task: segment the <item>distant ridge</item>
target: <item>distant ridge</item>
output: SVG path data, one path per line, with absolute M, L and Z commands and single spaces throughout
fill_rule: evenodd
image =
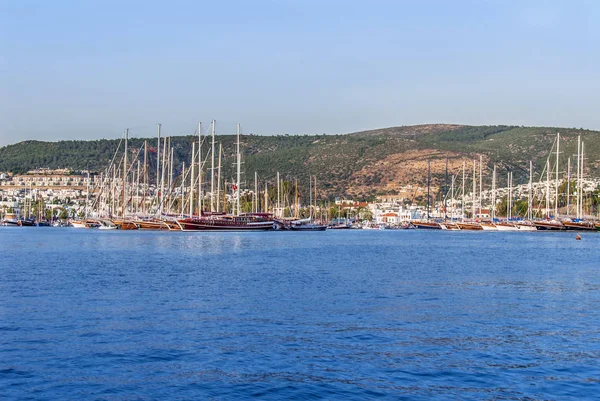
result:
M 544 166 L 557 132 L 561 134 L 561 170 L 566 171 L 567 156 L 573 158 L 576 151 L 577 136 L 581 135 L 585 143 L 586 159 L 586 175 L 597 176 L 599 172 L 600 132 L 574 128 L 502 126 L 475 126 L 451 124 L 425 124 L 421 125 L 382 128 L 339 135 L 280 135 L 274 136 L 242 135 L 242 146 L 247 187 L 252 187 L 255 170 L 261 181 L 273 181 L 278 170 L 284 179 L 296 179 L 307 184 L 309 175 L 317 175 L 319 192 L 328 196 L 350 196 L 363 199 L 382 194 L 395 194 L 405 184 L 425 185 L 427 159 L 431 159 L 432 183 L 443 185 L 447 157 L 449 173 L 462 176 L 463 161 L 467 162 L 467 175 L 472 174 L 472 161 L 481 155 L 487 168 L 484 172 L 484 179 L 489 187 L 491 165 L 497 164 L 499 181 L 505 179 L 507 171 L 513 171 L 516 183 L 527 181 L 529 160 L 533 160 L 538 176 Z M 118 146 L 119 139 L 103 140 L 46 142 L 30 140 L 0 148 L 0 172 L 21 173 L 40 167 L 101 171 L 106 167 Z M 218 135 L 216 139 L 224 145 L 224 177 L 233 177 L 234 136 L 230 135 Z M 176 163 L 183 161 L 189 164 L 192 136 L 172 137 Z M 130 149 L 143 146 L 143 137 L 130 140 Z M 156 146 L 156 138 L 147 138 L 149 146 Z M 207 154 L 206 143 L 202 153 Z

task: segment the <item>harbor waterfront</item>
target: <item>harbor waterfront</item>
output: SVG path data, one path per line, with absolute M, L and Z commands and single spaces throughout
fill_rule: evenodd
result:
M 233 233 L 55 229 L 0 227 L 0 394 L 8 399 L 243 399 L 257 396 L 266 399 L 466 399 L 593 399 L 597 397 L 600 349 L 599 311 L 600 293 L 600 251 L 597 233 L 583 234 L 578 242 L 572 232 L 492 232 L 483 236 L 472 231 L 418 230 L 328 230 L 324 232 L 255 232 Z

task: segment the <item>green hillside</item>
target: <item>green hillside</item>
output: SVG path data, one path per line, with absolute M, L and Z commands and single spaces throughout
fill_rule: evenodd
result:
M 467 126 L 438 124 L 387 128 L 342 135 L 270 136 L 242 135 L 241 142 L 247 186 L 253 186 L 254 172 L 258 173 L 260 181 L 273 181 L 278 170 L 284 179 L 297 179 L 301 182 L 308 182 L 308 175 L 317 175 L 320 191 L 330 196 L 343 195 L 363 197 L 389 192 L 390 184 L 426 183 L 426 168 L 408 172 L 407 167 L 430 158 L 438 163 L 432 163 L 432 177 L 438 184 L 445 175 L 444 161 L 448 156 L 452 161 L 450 174 L 459 174 L 463 159 L 469 161 L 483 156 L 487 167 L 484 174 L 489 179 L 492 164 L 497 164 L 500 183 L 508 171 L 513 171 L 516 183 L 528 180 L 529 159 L 534 162 L 536 175 L 541 173 L 558 131 L 561 135 L 561 161 L 559 169 L 566 171 L 567 158 L 571 156 L 574 167 L 577 149 L 577 135 L 585 142 L 586 174 L 598 176 L 599 165 L 596 156 L 600 150 L 600 132 L 580 129 L 504 126 Z M 104 140 L 54 142 L 26 141 L 0 148 L 0 171 L 19 173 L 41 167 L 101 171 L 110 163 L 120 143 L 120 139 Z M 223 178 L 232 180 L 234 173 L 235 136 L 217 136 L 217 142 L 223 145 Z M 193 136 L 171 137 L 177 167 L 182 161 L 189 165 Z M 137 138 L 129 140 L 130 160 L 144 144 L 145 138 Z M 151 176 L 156 168 L 155 154 L 150 153 L 149 161 Z M 149 146 L 156 148 L 156 138 L 147 138 Z M 204 157 L 209 153 L 208 139 L 203 146 Z M 117 153 L 117 160 L 122 156 L 122 146 Z M 553 170 L 555 156 L 551 156 Z

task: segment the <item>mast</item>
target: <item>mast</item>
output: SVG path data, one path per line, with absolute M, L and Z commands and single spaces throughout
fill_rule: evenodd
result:
M 581 147 L 581 172 L 580 177 L 581 185 L 580 206 L 580 218 L 582 219 L 585 217 L 584 212 L 584 194 L 583 187 L 584 181 L 583 183 L 584 175 L 584 159 L 585 161 L 584 152 L 584 143 L 582 140 Z
M 528 192 L 528 219 L 532 221 L 532 213 L 533 201 L 532 197 L 533 169 L 533 164 L 531 160 L 530 161 L 530 174 Z
M 198 179 L 199 183 L 198 188 L 198 216 L 201 217 L 202 213 L 202 203 L 203 199 L 202 188 L 202 177 L 203 173 L 202 164 L 203 163 L 202 158 L 202 137 L 201 139 L 202 131 L 202 124 L 200 121 L 198 124 Z
M 269 208 L 268 195 L 268 184 L 269 183 L 265 182 L 264 203 L 265 213 L 268 213 Z
M 220 213 L 220 201 L 219 197 L 221 193 L 221 173 L 222 151 L 222 143 L 219 143 L 219 154 L 218 158 L 217 183 L 217 188 L 216 207 L 216 211 Z M 223 207 L 223 208 L 226 213 L 226 206 L 224 202 Z
M 315 174 L 314 179 L 314 184 L 313 188 L 314 194 L 314 202 L 315 218 L 317 218 L 317 178 Z
M 509 221 L 512 216 L 513 198 L 513 174 L 512 170 L 509 174 L 509 201 L 508 205 L 509 205 L 508 215 L 508 219 Z
M 255 213 L 258 213 L 259 205 L 258 206 L 259 201 L 258 194 L 258 187 L 257 176 L 257 172 L 255 171 L 255 183 L 254 197 L 255 201 L 254 210 Z
M 160 149 L 161 145 L 160 141 L 161 129 L 161 125 L 159 122 L 158 127 L 158 133 L 157 146 L 156 153 L 157 151 L 156 168 L 156 189 L 157 201 L 160 205 L 160 172 Z
M 122 205 L 121 210 L 122 208 L 122 212 L 121 214 L 123 219 L 125 219 L 125 211 L 126 195 L 126 191 L 127 169 L 127 162 L 128 140 L 128 133 L 129 129 L 126 129 L 125 138 L 124 152 L 123 175 L 123 188 Z
M 148 190 L 148 161 L 147 159 L 148 153 L 147 141 L 144 141 L 144 181 L 143 186 L 142 207 L 142 214 L 144 214 L 145 216 L 146 210 L 146 204 L 145 200 L 146 198 L 146 194 Z
M 427 221 L 429 221 L 430 215 L 430 177 L 430 159 L 428 159 L 428 166 L 427 185 Z
M 169 191 L 169 199 L 171 196 L 171 188 L 173 188 L 174 172 L 174 149 L 171 145 L 171 138 L 170 136 L 168 141 L 169 151 L 169 183 L 168 187 Z
M 455 210 L 454 195 L 455 181 L 456 175 L 453 174 L 452 176 L 451 185 L 451 203 L 452 209 L 451 214 L 450 216 L 452 221 L 454 218 Z
M 211 197 L 210 195 L 211 203 L 211 212 L 215 212 L 215 207 L 214 184 L 214 178 L 215 156 L 215 120 L 212 120 L 212 127 L 211 129 L 212 133 L 212 137 L 211 160 Z
M 474 158 L 473 163 L 473 177 L 472 184 L 473 188 L 472 201 L 472 219 L 475 219 L 476 211 L 476 165 L 476 161 Z
M 163 146 L 162 167 L 161 176 L 160 193 L 160 197 L 159 204 L 160 202 L 159 212 L 162 214 L 163 205 L 165 196 L 164 195 L 165 172 L 166 170 L 165 162 L 166 164 L 167 144 L 167 139 L 165 136 L 163 139 Z
M 550 196 L 550 162 L 548 158 L 547 162 L 546 171 L 546 179 L 547 177 L 546 184 L 546 214 L 547 218 L 549 218 L 550 208 L 549 200 Z
M 240 186 L 241 165 L 240 142 L 240 124 L 237 124 L 237 153 L 236 151 L 237 159 L 237 164 L 236 195 L 236 215 L 240 215 L 240 191 L 241 193 Z
M 462 190 L 461 209 L 461 221 L 465 222 L 464 221 L 464 217 L 465 195 L 465 173 L 466 163 L 464 159 L 463 161 L 463 165 L 462 184 Z
M 280 174 L 278 170 L 277 175 L 277 209 L 275 215 L 280 217 L 282 216 L 279 216 L 280 210 Z
M 444 220 L 448 219 L 447 218 L 447 205 L 448 185 L 448 156 L 446 156 L 445 175 L 445 179 L 444 196 L 443 201 L 444 199 Z
M 483 182 L 482 175 L 482 168 L 483 164 L 482 159 L 482 155 L 480 155 L 479 176 L 480 180 L 479 181 L 479 211 L 481 215 L 482 201 L 483 200 L 482 195 Z
M 184 193 L 185 189 L 184 185 L 185 181 L 185 162 L 182 163 L 181 178 L 181 189 L 180 187 L 181 195 L 181 217 L 183 218 L 184 215 L 185 199 Z
M 569 156 L 568 160 L 567 171 L 567 215 L 569 215 L 570 211 L 570 189 L 571 169 L 571 159 Z
M 309 175 L 309 217 L 312 221 L 312 176 Z
M 299 217 L 299 204 L 298 185 L 298 181 L 296 178 L 295 183 L 295 216 L 297 220 Z
M 89 165 L 88 167 L 86 185 L 86 193 L 85 212 L 85 216 L 86 220 L 88 216 L 88 210 L 89 192 L 89 182 L 90 178 L 89 173 Z
M 189 206 L 189 217 L 193 216 L 194 192 L 194 188 L 195 184 L 194 175 L 195 151 L 195 143 L 196 142 L 192 141 L 192 158 L 190 166 L 190 183 Z
M 581 137 L 579 134 L 578 137 L 577 160 L 577 177 L 576 181 L 577 195 L 576 202 L 577 200 L 576 209 L 576 216 L 579 220 L 580 216 L 580 203 L 581 181 L 580 173 L 581 169 L 580 170 L 581 163 Z
M 492 188 L 492 204 L 491 208 L 492 222 L 495 218 L 495 214 L 496 194 L 496 166 L 494 163 L 493 167 Z
M 559 217 L 558 216 L 558 206 L 559 184 L 559 151 L 560 135 L 561 134 L 557 133 L 557 139 L 556 160 L 556 169 L 555 190 L 555 218 Z
M 139 194 L 140 184 L 140 161 L 138 158 L 137 163 L 137 172 L 136 191 L 136 199 L 135 214 L 139 213 L 140 193 Z

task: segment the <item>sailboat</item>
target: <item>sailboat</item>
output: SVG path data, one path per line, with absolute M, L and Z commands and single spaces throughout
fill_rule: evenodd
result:
M 200 211 L 198 216 L 175 219 L 175 221 L 182 231 L 261 231 L 274 230 L 276 225 L 270 213 L 240 213 L 240 186 L 241 164 L 240 141 L 240 125 L 237 123 L 237 149 L 236 156 L 237 178 L 236 183 L 232 185 L 232 189 L 236 192 L 234 214 L 217 213 L 213 212 L 207 213 Z M 215 123 L 214 120 L 212 125 L 213 149 L 214 151 Z M 214 188 L 214 174 L 211 174 L 211 188 Z M 213 159 L 213 165 L 211 170 L 214 172 L 214 156 Z

